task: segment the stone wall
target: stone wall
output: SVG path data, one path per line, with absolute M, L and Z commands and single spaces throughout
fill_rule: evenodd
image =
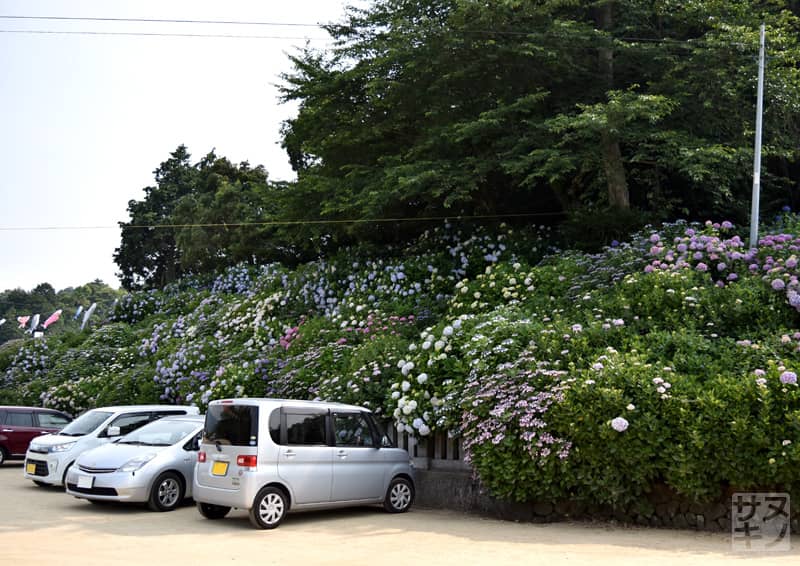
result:
M 544 503 L 517 503 L 498 500 L 490 496 L 482 490 L 480 484 L 468 471 L 417 470 L 417 505 L 479 514 L 502 519 L 523 522 L 554 522 L 566 520 L 597 520 L 656 527 L 731 532 L 731 493 L 722 494 L 717 502 L 697 503 L 680 496 L 666 486 L 657 486 L 633 509 L 613 509 L 609 507 L 574 502 Z M 792 515 L 791 532 L 800 532 L 800 514 L 796 506 Z

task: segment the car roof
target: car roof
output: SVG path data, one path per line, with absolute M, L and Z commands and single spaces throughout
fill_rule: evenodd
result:
M 324 407 L 353 410 L 356 411 L 370 412 L 369 409 L 363 407 L 335 402 L 272 398 L 240 398 L 220 399 L 211 401 L 209 405 L 239 404 L 248 405 L 259 405 L 266 404 L 270 406 L 293 407 L 302 407 L 315 408 Z
M 177 405 L 120 405 L 116 406 L 109 406 L 97 407 L 88 410 L 95 410 L 116 412 L 123 411 L 152 411 L 159 410 L 178 409 L 185 410 L 189 409 L 199 411 L 197 407 L 193 406 Z
M 205 419 L 205 415 L 199 414 L 201 415 L 176 415 L 164 417 L 153 422 L 170 421 L 174 421 L 191 422 L 196 423 L 200 425 L 204 424 Z
M 40 407 L 22 406 L 0 405 L 0 410 L 15 409 L 30 410 L 37 411 L 52 412 L 62 414 L 69 414 L 57 409 Z

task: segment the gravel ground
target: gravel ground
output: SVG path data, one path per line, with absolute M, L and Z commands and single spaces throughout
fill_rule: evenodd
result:
M 388 515 L 376 506 L 290 515 L 278 529 L 264 532 L 251 527 L 244 511 L 234 511 L 223 521 L 210 521 L 202 518 L 191 503 L 171 513 L 153 513 L 137 505 L 95 505 L 68 496 L 59 489 L 38 487 L 22 477 L 22 463 L 8 463 L 0 467 L 0 565 L 23 566 L 27 564 L 82 565 L 238 564 L 357 564 L 449 564 L 466 565 L 578 564 L 699 565 L 750 563 L 777 565 L 799 564 L 800 550 L 780 553 L 731 553 L 730 536 L 719 534 L 569 523 L 549 524 L 519 524 L 444 511 L 415 508 L 403 515 Z

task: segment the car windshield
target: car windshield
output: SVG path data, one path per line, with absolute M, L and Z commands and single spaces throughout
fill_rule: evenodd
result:
M 183 440 L 189 435 L 198 430 L 202 426 L 198 422 L 159 420 L 142 427 L 128 434 L 119 440 L 117 444 L 126 444 L 156 446 L 170 446 Z
M 259 410 L 257 406 L 249 405 L 241 405 L 222 404 L 209 406 L 206 415 L 204 440 L 208 442 L 238 446 L 256 446 L 258 438 L 258 420 Z
M 62 429 L 59 434 L 67 436 L 83 436 L 92 432 L 98 428 L 105 420 L 114 413 L 96 410 L 92 410 L 85 413 Z

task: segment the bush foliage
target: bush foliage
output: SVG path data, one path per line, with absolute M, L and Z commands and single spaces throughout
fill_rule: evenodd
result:
M 758 249 L 748 250 L 730 223 L 698 225 L 679 223 L 648 229 L 595 254 L 553 250 L 546 228 L 464 232 L 446 226 L 429 232 L 408 248 L 389 250 L 382 256 L 357 248 L 291 269 L 278 265 L 230 268 L 215 278 L 186 278 L 160 291 L 140 291 L 124 297 L 103 326 L 81 335 L 70 333 L 8 343 L 0 353 L 0 402 L 43 404 L 76 413 L 102 404 L 143 402 L 192 403 L 204 408 L 210 399 L 233 396 L 269 396 L 330 399 L 367 406 L 409 434 L 425 437 L 438 430 L 463 437 L 466 459 L 494 495 L 518 501 L 572 499 L 621 505 L 636 501 L 657 482 L 697 499 L 713 498 L 727 488 L 779 487 L 798 494 L 796 473 L 800 452 L 800 392 L 796 381 L 800 361 L 798 237 L 780 232 L 763 237 Z

